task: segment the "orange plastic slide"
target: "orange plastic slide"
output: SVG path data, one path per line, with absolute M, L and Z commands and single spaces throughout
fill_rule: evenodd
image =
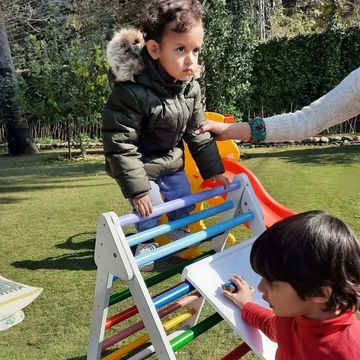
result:
M 266 227 L 269 227 L 276 222 L 286 217 L 296 214 L 294 211 L 287 208 L 283 206 L 271 197 L 266 190 L 257 177 L 246 167 L 240 163 L 236 161 L 229 159 L 223 158 L 222 160 L 224 164 L 225 170 L 225 175 L 231 180 L 236 175 L 241 173 L 245 173 L 248 177 L 263 211 L 264 215 L 264 222 Z M 203 185 L 206 185 L 207 181 L 204 181 Z M 210 183 L 207 183 L 208 186 L 212 187 Z
M 268 193 L 257 177 L 246 167 L 240 163 L 233 160 L 227 159 L 222 159 L 225 167 L 227 176 L 231 178 L 235 175 L 241 173 L 245 173 L 249 178 L 250 182 L 259 201 L 263 211 L 265 220 L 265 226 L 269 227 L 276 222 L 286 217 L 296 214 L 294 211 L 285 207 L 272 198 Z

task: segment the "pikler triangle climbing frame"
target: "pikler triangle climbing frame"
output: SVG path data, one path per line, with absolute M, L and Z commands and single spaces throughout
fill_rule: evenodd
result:
M 94 257 L 97 267 L 95 291 L 87 360 L 110 360 L 120 359 L 126 355 L 128 359 L 136 360 L 145 358 L 155 352 L 158 359 L 176 359 L 175 352 L 195 338 L 225 319 L 252 349 L 265 359 L 271 359 L 275 345 L 265 338 L 263 334 L 243 323 L 239 314 L 231 303 L 219 293 L 220 284 L 236 272 L 257 280 L 249 265 L 248 254 L 252 241 L 265 230 L 262 211 L 246 175 L 241 174 L 234 177 L 233 181 L 227 189 L 221 186 L 171 201 L 155 207 L 151 216 L 153 217 L 221 195 L 227 194 L 223 203 L 189 215 L 185 217 L 130 236 L 125 235 L 124 228 L 144 220 L 134 213 L 118 216 L 113 212 L 104 213 L 99 217 Z M 151 251 L 134 257 L 130 247 L 190 224 L 217 215 L 215 224 Z M 158 261 L 204 241 L 210 241 L 210 250 L 194 259 L 186 260 L 166 271 L 144 280 L 139 267 L 152 261 Z M 228 233 L 232 228 L 246 223 L 254 237 L 223 251 Z M 153 297 L 150 296 L 149 288 L 181 272 L 183 281 Z M 106 331 L 137 314 L 141 315 L 141 321 L 122 329 L 114 335 L 106 336 Z M 107 316 L 109 307 L 131 297 L 135 305 L 109 317 Z M 206 300 L 213 306 L 216 312 L 208 318 L 198 322 L 203 305 Z M 247 346 L 241 346 L 222 358 L 228 360 L 237 359 L 248 350 Z M 117 293 L 112 294 L 112 285 L 118 278 L 127 283 L 128 287 Z M 145 328 L 148 333 L 130 341 L 126 338 Z M 163 324 L 160 318 L 172 315 Z M 175 326 L 178 331 L 170 332 Z M 201 277 L 206 278 L 208 282 L 202 281 Z M 264 355 L 269 351 L 269 356 Z

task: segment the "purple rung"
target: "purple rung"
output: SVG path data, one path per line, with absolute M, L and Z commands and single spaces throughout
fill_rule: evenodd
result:
M 225 189 L 223 186 L 219 186 L 212 189 L 201 192 L 170 201 L 164 203 L 153 207 L 153 211 L 151 215 L 147 219 L 149 219 L 160 216 L 164 214 L 205 200 L 223 194 L 239 189 L 241 185 L 239 181 L 235 181 L 230 184 L 228 188 Z M 134 213 L 130 213 L 119 217 L 120 225 L 123 227 L 138 223 L 145 219 L 138 215 Z

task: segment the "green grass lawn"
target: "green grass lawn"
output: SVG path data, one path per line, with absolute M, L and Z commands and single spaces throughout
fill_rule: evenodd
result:
M 70 163 L 64 160 L 61 153 L 42 153 L 37 156 L 16 158 L 0 153 L 0 241 L 1 247 L 0 274 L 10 279 L 45 289 L 40 297 L 25 310 L 25 320 L 20 324 L 0 334 L 0 358 L 10 360 L 52 360 L 59 359 L 76 360 L 85 359 L 87 347 L 95 278 L 95 268 L 93 257 L 97 217 L 103 212 L 112 211 L 122 214 L 129 211 L 129 205 L 122 197 L 116 183 L 103 172 L 103 157 L 94 157 L 85 161 L 74 161 Z M 242 162 L 254 172 L 274 199 L 297 212 L 313 209 L 321 209 L 341 218 L 360 235 L 360 146 L 333 147 L 261 148 L 242 151 Z M 178 359 L 218 359 L 240 343 L 227 325 L 223 322 L 178 352 Z M 153 288 L 153 294 L 180 280 L 176 278 Z M 238 229 L 233 233 L 240 239 L 247 235 L 246 230 Z M 131 303 L 127 300 L 125 305 L 117 306 L 117 310 Z M 246 359 L 256 359 L 254 355 L 248 354 Z M 211 313 L 211 309 L 206 308 L 204 316 Z M 118 281 L 115 288 L 121 288 L 122 284 Z

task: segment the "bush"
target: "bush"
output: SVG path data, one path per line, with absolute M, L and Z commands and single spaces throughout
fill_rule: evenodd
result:
M 253 59 L 253 71 L 252 82 L 253 90 L 251 107 L 256 113 L 273 114 L 283 112 L 293 111 L 311 103 L 332 89 L 348 74 L 360 65 L 360 59 L 358 55 L 360 48 L 360 27 L 343 30 L 329 30 L 323 33 L 300 36 L 291 39 L 283 38 L 267 42 L 258 46 Z
M 202 81 L 203 86 L 206 98 L 206 104 L 208 111 L 216 111 L 222 113 L 232 113 L 238 116 L 241 116 L 242 105 L 249 103 L 250 87 L 250 78 L 252 66 L 251 60 L 253 51 L 256 44 L 255 36 L 251 30 L 247 18 L 247 8 L 243 1 L 233 1 L 231 7 L 220 0 L 210 1 L 206 9 L 204 19 L 206 32 L 203 55 L 203 62 L 205 66 L 205 76 Z
M 29 61 L 26 70 L 21 72 L 20 83 L 24 111 L 29 121 L 37 121 L 66 124 L 69 144 L 72 137 L 82 145 L 80 134 L 81 127 L 101 121 L 101 114 L 109 91 L 107 79 L 107 65 L 104 52 L 99 46 L 86 44 L 76 35 L 64 45 L 65 41 L 62 34 L 55 29 L 50 30 L 45 39 L 38 39 L 35 35 L 31 36 L 34 55 Z

